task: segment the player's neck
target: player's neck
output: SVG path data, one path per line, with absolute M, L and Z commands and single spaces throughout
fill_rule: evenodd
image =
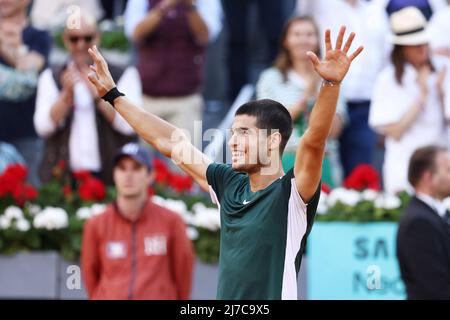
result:
M 264 189 L 270 185 L 276 180 L 285 175 L 282 166 L 280 162 L 277 168 L 271 167 L 262 167 L 258 170 L 252 173 L 247 174 L 249 175 L 250 188 L 252 192 L 256 192 L 260 190 Z

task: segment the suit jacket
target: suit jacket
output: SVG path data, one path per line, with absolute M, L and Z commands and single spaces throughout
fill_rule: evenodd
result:
M 438 213 L 425 203 L 416 197 L 413 197 L 406 209 L 400 221 L 397 236 L 397 256 L 399 263 L 402 278 L 406 286 L 408 299 L 450 299 L 450 227 Z

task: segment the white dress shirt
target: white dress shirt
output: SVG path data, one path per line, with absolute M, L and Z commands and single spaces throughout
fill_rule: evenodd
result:
M 80 81 L 74 86 L 74 109 L 69 140 L 69 157 L 70 167 L 72 171 L 82 170 L 97 171 L 101 171 L 101 164 L 95 116 L 95 105 L 92 97 L 86 84 Z M 36 103 L 36 110 L 34 116 L 34 122 L 35 128 L 39 136 L 45 138 L 51 135 L 57 130 L 58 126 L 52 119 L 50 115 L 51 109 L 58 98 L 60 93 L 58 88 L 54 80 L 51 69 L 46 69 L 40 76 L 38 84 Z M 124 72 L 117 84 L 118 89 L 125 94 L 129 100 L 138 106 L 142 106 L 142 95 L 140 78 L 137 70 L 133 67 L 128 67 Z M 112 127 L 119 132 L 125 135 L 131 135 L 135 132 L 124 119 L 116 112 L 112 123 Z
M 198 0 L 197 2 L 198 12 L 208 27 L 209 35 L 209 42 L 213 42 L 217 37 L 222 29 L 222 23 L 223 13 L 221 4 L 219 0 Z M 126 7 L 124 15 L 125 25 L 125 33 L 129 39 L 131 38 L 135 28 L 146 16 L 149 10 L 149 5 L 148 0 L 129 0 Z
M 383 170 L 383 174 L 386 191 L 390 193 L 411 189 L 407 179 L 407 171 L 410 157 L 417 148 L 432 144 L 447 146 L 447 138 L 445 126 L 443 109 L 440 102 L 435 84 L 437 75 L 433 73 L 428 80 L 429 92 L 427 100 L 422 112 L 411 126 L 405 132 L 400 139 L 396 140 L 389 136 L 386 137 L 385 145 L 386 149 Z M 369 117 L 369 125 L 376 130 L 383 133 L 382 127 L 399 122 L 405 115 L 418 98 L 420 90 L 416 80 L 417 72 L 413 66 L 406 64 L 404 72 L 403 85 L 399 85 L 395 78 L 395 68 L 391 65 L 385 68 L 380 74 L 376 80 Z
M 387 63 L 390 51 L 392 46 L 389 42 L 389 36 L 390 30 L 388 18 L 386 12 L 380 7 L 366 1 L 358 0 L 356 6 L 352 6 L 343 0 L 304 0 L 298 2 L 298 7 L 299 13 L 303 15 L 307 14 L 313 16 L 318 25 L 322 36 L 326 29 L 330 29 L 332 34 L 332 44 L 334 48 L 337 35 L 341 26 L 344 25 L 347 27 L 346 37 L 352 32 L 357 33 L 349 53 L 353 53 L 361 44 L 365 49 L 354 61 L 343 83 L 344 87 L 342 93 L 347 100 L 370 100 L 372 95 L 373 85 L 378 74 Z M 322 39 L 322 53 L 324 53 L 324 42 Z

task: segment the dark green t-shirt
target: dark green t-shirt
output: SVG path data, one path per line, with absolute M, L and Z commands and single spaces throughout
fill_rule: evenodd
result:
M 297 275 L 300 268 L 301 259 L 306 243 L 306 239 L 311 229 L 320 195 L 320 183 L 314 196 L 306 206 L 297 191 L 293 171 L 291 170 L 264 189 L 251 193 L 248 175 L 233 170 L 230 165 L 213 163 L 208 166 L 206 174 L 213 201 L 219 205 L 221 218 L 221 228 L 219 270 L 219 282 L 217 292 L 217 299 L 297 299 Z

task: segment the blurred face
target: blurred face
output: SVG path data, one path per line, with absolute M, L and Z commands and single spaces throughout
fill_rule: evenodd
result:
M 426 64 L 429 60 L 429 50 L 428 45 L 424 44 L 426 45 L 408 46 L 404 46 L 403 49 L 403 54 L 405 58 L 405 60 L 417 68 L 418 68 Z
M 436 170 L 432 174 L 431 179 L 431 183 L 434 195 L 439 199 L 443 199 L 450 196 L 450 154 L 447 152 L 439 152 L 435 160 Z
M 7 18 L 18 14 L 25 10 L 29 4 L 30 0 L 0 0 L 0 17 Z
M 309 21 L 297 21 L 292 23 L 288 30 L 284 43 L 284 47 L 289 53 L 292 59 L 307 59 L 306 52 L 311 51 L 316 52 L 319 47 L 319 41 L 316 30 L 313 24 Z
M 122 197 L 131 198 L 136 198 L 144 196 L 147 192 L 148 187 L 152 181 L 152 175 L 144 165 L 142 165 L 133 159 L 126 156 L 119 160 L 113 171 L 115 185 L 116 187 L 118 196 Z
M 279 153 L 278 148 L 281 141 L 281 135 L 278 133 L 274 133 L 268 136 L 267 130 L 263 129 L 259 129 L 256 125 L 257 120 L 256 117 L 247 115 L 237 115 L 234 119 L 230 132 L 231 136 L 228 145 L 229 145 L 232 157 L 232 166 L 234 170 L 250 173 L 257 172 L 262 166 L 268 166 L 274 162 L 270 157 L 275 157 L 279 160 Z
M 89 48 L 94 45 L 98 45 L 99 39 L 99 34 L 94 24 L 89 24 L 83 21 L 82 22 L 79 29 L 65 29 L 63 36 L 63 40 L 66 48 L 74 60 L 78 64 L 91 64 L 91 59 L 88 53 Z

